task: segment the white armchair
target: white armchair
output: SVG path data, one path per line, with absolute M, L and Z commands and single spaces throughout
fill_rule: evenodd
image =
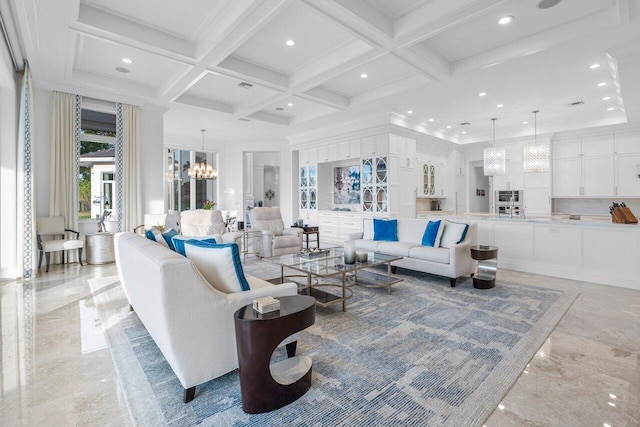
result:
M 194 210 L 186 210 L 181 212 L 181 234 L 185 236 L 195 236 L 193 237 L 204 236 L 217 235 L 221 236 L 222 243 L 237 243 L 237 239 L 243 234 L 236 232 L 227 232 L 227 227 L 223 217 L 219 210 L 214 210 L 196 209 Z
M 65 264 L 65 250 L 77 249 L 78 253 L 78 259 L 81 266 L 82 264 L 82 251 L 84 244 L 84 240 L 79 240 L 79 232 L 74 230 L 65 229 L 65 223 L 63 215 L 53 217 L 43 217 L 37 219 L 37 238 L 39 253 L 39 260 L 38 269 L 41 267 L 43 255 L 46 257 L 46 272 L 49 272 L 50 260 L 50 252 L 62 251 L 62 263 Z M 68 238 L 67 233 L 75 235 L 76 237 Z M 43 236 L 53 237 L 53 239 L 42 239 Z M 62 240 L 57 238 L 62 236 Z
M 284 228 L 284 224 L 279 207 L 259 207 L 251 210 L 251 224 L 253 229 L 262 230 L 262 246 L 259 252 L 261 257 L 269 257 L 295 253 L 302 249 L 302 236 L 303 230 L 300 228 Z

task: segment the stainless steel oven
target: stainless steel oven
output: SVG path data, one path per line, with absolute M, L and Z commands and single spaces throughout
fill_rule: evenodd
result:
M 498 190 L 495 195 L 495 210 L 498 215 L 520 216 L 524 205 L 523 190 Z

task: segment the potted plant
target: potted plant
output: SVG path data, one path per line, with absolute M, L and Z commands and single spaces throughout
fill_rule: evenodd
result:
M 216 204 L 217 203 L 211 200 L 205 200 L 203 203 L 203 209 L 207 210 L 211 210 Z

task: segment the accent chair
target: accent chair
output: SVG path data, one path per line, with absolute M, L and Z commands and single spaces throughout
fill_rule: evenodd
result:
M 37 219 L 37 241 L 39 252 L 39 260 L 38 269 L 41 267 L 43 255 L 46 257 L 46 272 L 49 272 L 50 262 L 50 252 L 62 251 L 62 263 L 65 264 L 65 250 L 78 249 L 78 257 L 80 265 L 82 266 L 82 252 L 84 245 L 84 241 L 79 239 L 79 232 L 74 230 L 65 229 L 65 222 L 63 216 L 55 216 L 53 217 L 42 217 Z M 43 239 L 43 237 L 49 237 L 49 239 Z M 75 237 L 68 236 L 75 234 Z
M 302 249 L 302 237 L 303 229 L 299 228 L 285 228 L 279 207 L 258 207 L 251 210 L 251 228 L 257 230 L 262 230 L 262 245 L 259 251 L 261 257 L 269 257 L 296 253 Z

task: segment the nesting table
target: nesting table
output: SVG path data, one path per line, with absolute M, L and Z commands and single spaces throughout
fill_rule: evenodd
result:
M 478 245 L 470 247 L 472 259 L 477 260 L 478 264 L 475 272 L 473 276 L 473 287 L 480 289 L 489 289 L 495 287 L 495 281 L 497 269 L 497 263 L 498 249 L 496 246 L 486 245 Z

